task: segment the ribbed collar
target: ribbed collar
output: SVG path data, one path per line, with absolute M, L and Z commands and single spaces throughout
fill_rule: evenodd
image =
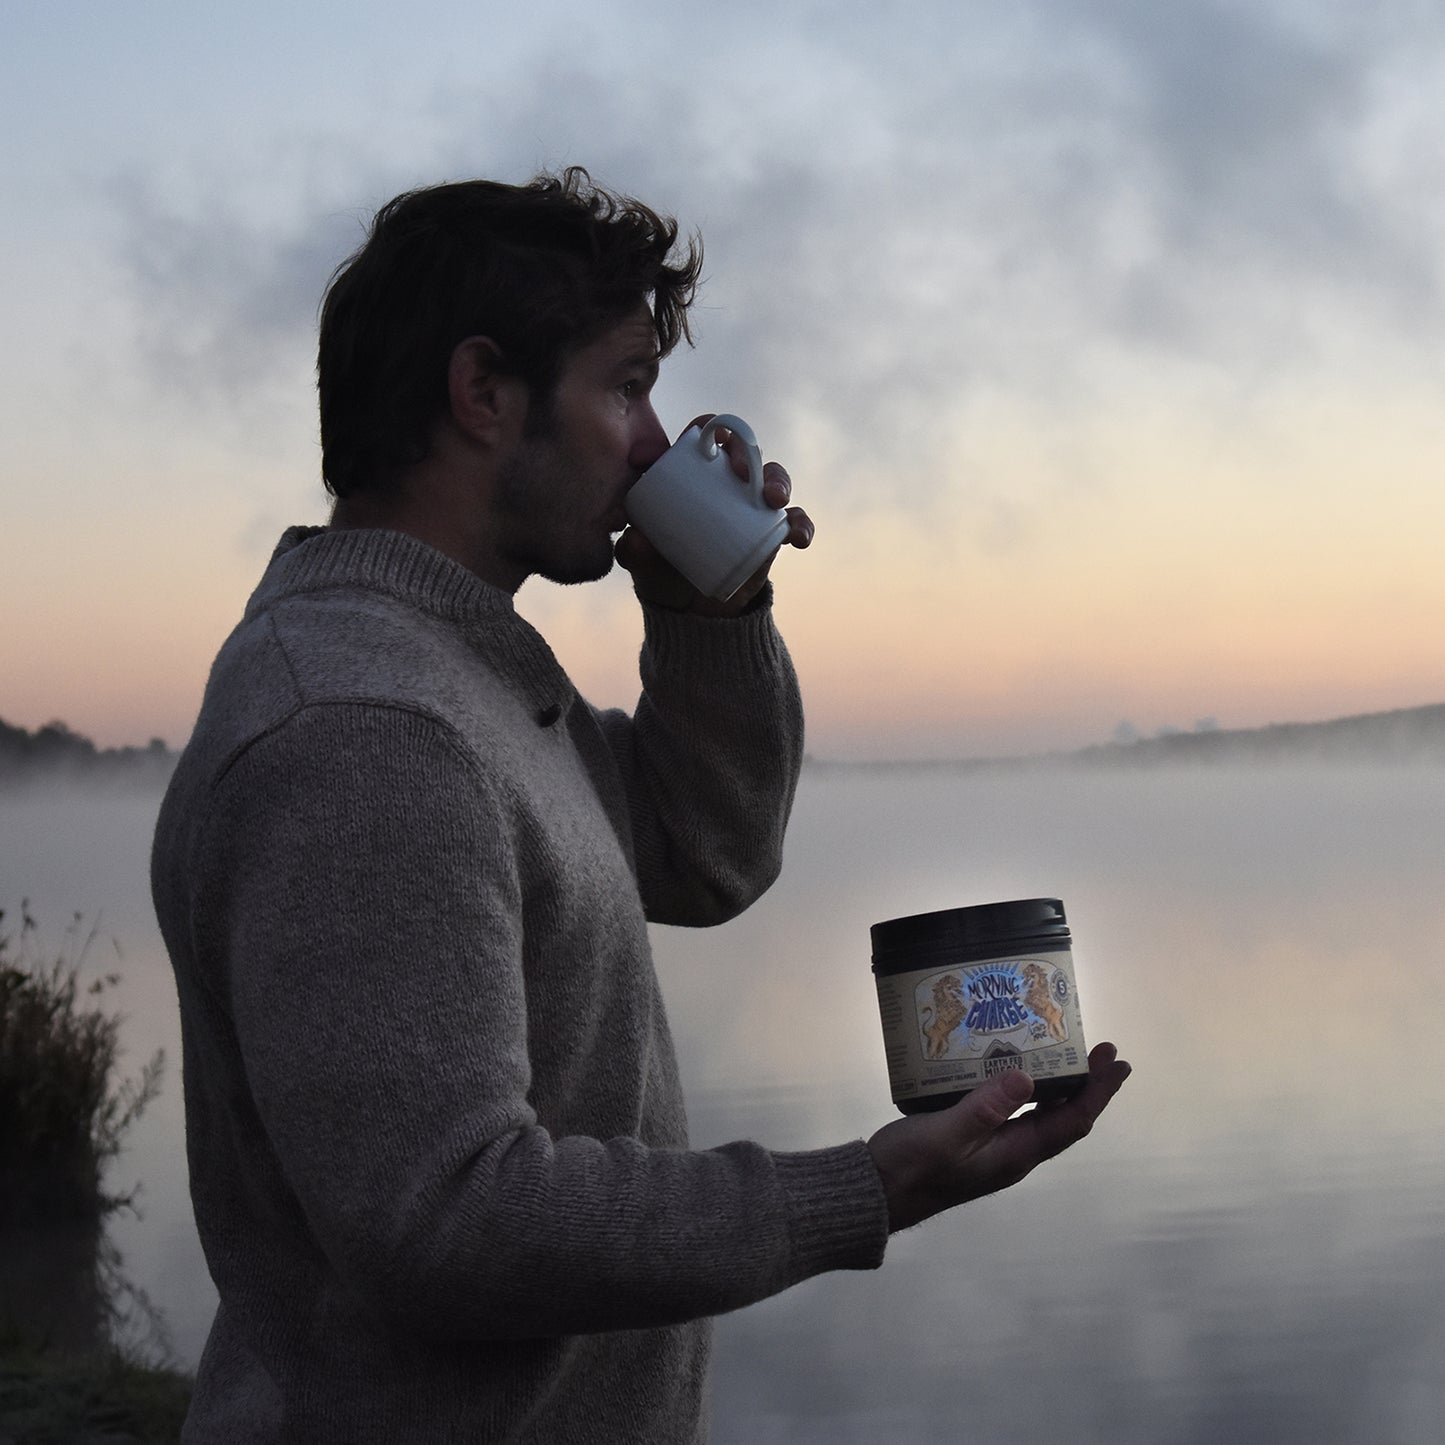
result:
M 248 616 L 286 597 L 309 592 L 354 588 L 387 594 L 427 612 L 458 622 L 497 621 L 516 616 L 512 595 L 485 582 L 440 551 L 407 534 L 379 528 L 332 529 L 312 526 L 293 526 L 282 535 L 261 582 L 247 607 Z
M 542 636 L 516 612 L 512 595 L 482 580 L 438 550 L 407 534 L 378 528 L 342 529 L 295 525 L 284 533 L 246 610 L 247 619 L 291 597 L 335 590 L 354 590 L 384 595 L 455 624 L 468 641 L 533 705 L 544 712 L 556 704 L 566 709 L 576 694 L 572 684 Z

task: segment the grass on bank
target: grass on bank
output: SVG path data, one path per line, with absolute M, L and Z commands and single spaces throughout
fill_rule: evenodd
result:
M 18 932 L 0 932 L 0 1180 L 0 1244 L 22 1252 L 9 1262 L 10 1288 L 0 1297 L 0 1445 L 167 1445 L 178 1440 L 192 1386 L 189 1377 L 117 1346 L 116 1337 L 133 1314 L 149 1315 L 163 1339 L 163 1327 L 141 1292 L 128 1286 L 102 1227 L 104 1218 L 135 1198 L 104 1191 L 103 1170 L 121 1151 L 125 1134 L 159 1090 L 165 1056 L 158 1050 L 135 1079 L 117 1080 L 122 1017 L 105 1009 L 101 1000 L 120 980 L 112 973 L 83 986 L 79 977 L 100 935 L 76 913 L 57 952 L 50 953 L 41 945 L 37 921 L 23 902 Z M 39 1318 L 36 1301 L 23 1302 L 14 1286 L 27 1271 L 45 1280 L 43 1302 L 87 1342 L 77 1349 L 57 1343 L 64 1326 Z
M 61 948 L 48 960 L 39 942 L 38 923 L 23 902 L 18 936 L 0 932 L 0 1175 L 13 1182 L 0 1199 L 0 1226 L 29 1218 L 48 1220 L 94 1220 L 127 1201 L 104 1193 L 102 1171 L 120 1152 L 125 1133 L 159 1091 L 164 1064 L 163 1050 L 146 1062 L 137 1079 L 114 1083 L 120 1051 L 121 1016 L 107 1012 L 95 1001 L 120 981 L 114 972 L 97 979 L 83 990 L 78 976 L 97 940 L 98 924 L 86 931 L 82 915 L 74 915 Z
M 181 1373 L 132 1361 L 116 1350 L 99 1356 L 72 1357 L 38 1347 L 16 1334 L 0 1333 L 0 1445 L 172 1445 L 178 1441 L 190 1398 L 191 1381 Z

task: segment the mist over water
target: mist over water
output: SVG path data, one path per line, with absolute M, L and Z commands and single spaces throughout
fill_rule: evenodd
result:
M 1091 1138 L 1022 1185 L 896 1237 L 879 1273 L 828 1276 L 719 1322 L 713 1432 L 719 1442 L 1027 1441 L 1422 1441 L 1438 1439 L 1445 1392 L 1437 1367 L 1445 1347 L 1445 1153 L 1438 1041 L 1445 1018 L 1445 896 L 1439 886 L 1445 768 L 1287 767 L 1099 772 L 1060 767 L 991 772 L 814 770 L 804 773 L 782 878 L 765 900 L 722 930 L 654 930 L 699 1146 L 750 1136 L 779 1148 L 809 1148 L 867 1134 L 892 1116 L 869 963 L 868 926 L 882 917 L 1017 897 L 1060 896 L 1068 910 L 1086 1035 L 1116 1040 L 1136 1073 Z M 110 1228 L 129 1275 L 165 1313 L 178 1359 L 195 1364 L 214 1304 L 186 1198 L 177 1017 L 170 974 L 149 905 L 146 871 L 155 797 L 0 796 L 0 903 L 13 919 L 23 895 L 53 941 L 78 909 L 101 922 L 88 969 L 120 972 L 129 1064 L 167 1048 L 168 1079 L 113 1172 L 115 1188 L 142 1181 L 141 1218 L 118 1217 Z
M 880 1276 L 827 1278 L 720 1323 L 718 1393 L 738 1412 L 722 1439 L 768 1441 L 1139 1441 L 1421 1441 L 1438 1439 L 1445 1386 L 1436 1382 L 1445 1336 L 1445 1149 L 1438 1123 L 1445 1098 L 1435 1047 L 1444 1018 L 1445 905 L 1438 884 L 1445 771 L 1290 768 L 1227 771 L 828 774 L 804 783 L 782 883 L 726 936 L 659 934 L 677 1018 L 712 1021 L 682 1036 L 699 1143 L 717 1143 L 732 1130 L 798 1148 L 865 1133 L 892 1116 L 869 974 L 868 924 L 885 916 L 1006 898 L 1059 895 L 1068 908 L 1086 1033 L 1118 1042 L 1136 1073 L 1090 1139 L 1019 1187 L 895 1238 Z M 754 956 L 780 969 L 756 994 L 730 980 Z M 740 1074 L 764 1086 L 743 1095 Z

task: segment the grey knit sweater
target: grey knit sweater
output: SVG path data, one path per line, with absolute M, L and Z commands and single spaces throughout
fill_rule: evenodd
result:
M 636 716 L 589 707 L 510 600 L 434 550 L 397 532 L 291 530 L 212 671 L 200 718 L 160 813 L 153 863 L 155 903 L 177 979 L 182 1018 L 188 1149 L 197 1225 L 222 1302 L 201 1363 L 186 1440 L 204 1443 L 663 1442 L 701 1440 L 709 1315 L 742 1306 L 825 1270 L 877 1266 L 888 1232 L 882 1187 L 863 1143 L 789 1154 L 745 1142 L 710 1151 L 689 1150 L 674 1054 L 651 960 L 646 923 L 717 924 L 744 908 L 774 879 L 800 758 L 801 717 L 791 665 L 766 607 L 726 622 L 648 610 Z

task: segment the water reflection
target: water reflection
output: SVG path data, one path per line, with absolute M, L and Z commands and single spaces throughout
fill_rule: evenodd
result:
M 718 1345 L 719 1442 L 772 1441 L 1119 1441 L 1422 1442 L 1440 1439 L 1438 1361 L 1445 1342 L 1445 1256 L 1439 1248 L 1445 1168 L 1437 1140 L 1388 1131 L 1372 1141 L 1355 1137 L 1305 1163 L 1288 1139 L 1242 1133 L 1170 1158 L 1132 1155 L 1128 1137 L 1061 1161 L 1024 1187 L 897 1237 L 879 1276 L 830 1277 L 720 1322 Z M 728 1103 L 718 1098 L 700 1110 L 702 1128 L 731 1133 Z M 1381 1211 L 1381 1180 L 1410 1186 Z M 768 1111 L 754 1108 L 748 1122 L 765 1133 Z
M 658 930 L 655 937 L 700 1145 L 753 1136 L 780 1148 L 804 1148 L 866 1134 L 892 1116 L 869 971 L 868 926 L 880 917 L 1012 897 L 1061 896 L 1070 911 L 1086 1033 L 1118 1040 L 1137 1073 L 1093 1139 L 1021 1187 L 896 1238 L 880 1273 L 825 1278 L 719 1322 L 714 1435 L 718 1442 L 1140 1441 L 1420 1442 L 1440 1439 L 1445 1341 L 1445 1151 L 1439 1126 L 1445 1091 L 1434 1057 L 1444 1015 L 1445 901 L 1438 888 L 1445 772 L 1302 769 L 1226 773 L 806 776 L 782 878 L 770 897 L 721 931 Z M 146 808 L 113 799 L 53 806 L 0 800 L 0 881 L 55 914 L 100 909 L 127 950 L 121 998 L 133 1060 L 164 1046 L 178 1058 L 174 996 L 145 896 Z M 181 1362 L 195 1363 L 214 1304 L 186 1203 L 179 1088 L 174 1079 L 137 1126 L 114 1187 L 144 1181 L 145 1219 L 115 1221 L 129 1271 L 167 1315 Z

